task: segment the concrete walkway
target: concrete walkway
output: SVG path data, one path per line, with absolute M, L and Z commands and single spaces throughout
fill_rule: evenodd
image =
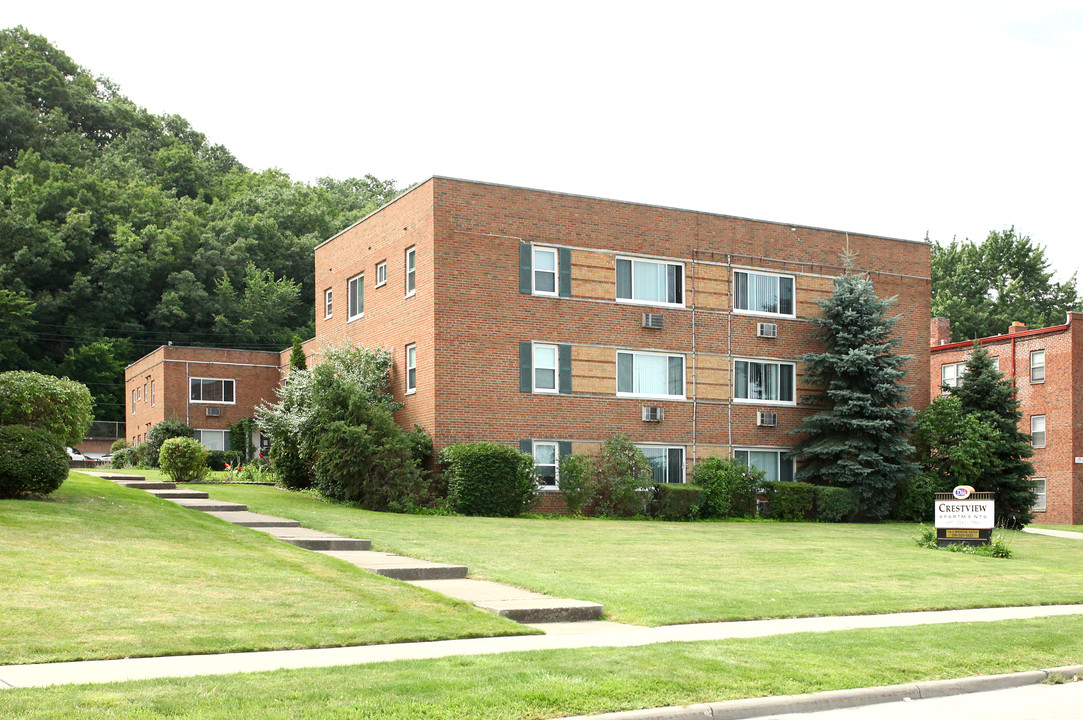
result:
M 1025 527 L 1022 531 L 1028 533 L 1077 540 L 1083 540 L 1083 532 L 1063 531 L 1040 528 Z
M 794 633 L 991 621 L 1083 614 L 1083 604 L 1079 605 L 996 608 L 855 616 L 842 616 L 678 625 L 649 628 L 602 623 L 574 623 L 562 626 L 563 632 L 543 635 L 470 639 L 317 649 L 254 652 L 0 666 L 0 687 L 37 687 L 66 684 L 101 683 L 145 679 L 215 675 L 302 668 L 359 665 L 391 661 L 546 650 L 603 647 L 630 647 L 669 642 L 688 642 L 762 637 Z

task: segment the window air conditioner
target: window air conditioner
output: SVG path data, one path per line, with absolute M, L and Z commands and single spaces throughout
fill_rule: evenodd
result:
M 773 427 L 777 425 L 777 413 L 773 412 L 765 412 L 759 411 L 757 414 L 757 426 L 769 427 Z
M 642 328 L 660 329 L 664 328 L 664 317 L 662 314 L 654 313 L 644 313 L 642 317 Z
M 215 407 L 207 407 L 206 410 L 206 416 L 211 417 L 217 417 L 221 415 L 221 408 Z
M 757 323 L 757 336 L 768 338 L 777 338 L 777 324 L 773 323 Z
M 661 407 L 654 407 L 642 406 L 642 420 L 645 422 L 661 422 L 664 418 L 664 409 Z

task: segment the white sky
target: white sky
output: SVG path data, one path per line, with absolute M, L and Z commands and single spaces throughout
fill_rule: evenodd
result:
M 24 26 L 52 41 L 80 64 L 117 82 L 126 96 L 155 113 L 177 113 L 254 169 L 278 167 L 300 180 L 370 174 L 407 185 L 435 174 L 919 240 L 983 239 L 990 230 L 1013 226 L 1043 245 L 1061 280 L 1083 266 L 1083 231 L 1078 213 L 1083 193 L 1083 2 L 697 2 L 531 2 L 363 2 L 204 2 L 9 0 L 0 7 L 0 27 Z

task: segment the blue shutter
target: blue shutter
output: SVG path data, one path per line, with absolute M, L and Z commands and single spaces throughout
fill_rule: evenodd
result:
M 559 363 L 559 392 L 562 394 L 570 394 L 572 390 L 571 351 L 571 345 L 558 345 Z
M 521 439 L 520 442 L 520 451 L 527 454 L 532 455 L 533 453 L 532 440 L 528 439 Z
M 559 282 L 559 297 L 571 297 L 571 266 L 570 249 L 566 248 L 558 248 Z
M 572 454 L 572 443 L 569 441 L 558 441 L 559 455 L 560 457 L 564 457 Z
M 530 294 L 532 291 L 532 245 L 524 243 L 519 244 L 519 259 L 520 293 Z
M 533 385 L 532 350 L 532 344 L 529 342 L 519 342 L 519 349 L 520 375 L 520 388 L 521 392 L 532 392 Z

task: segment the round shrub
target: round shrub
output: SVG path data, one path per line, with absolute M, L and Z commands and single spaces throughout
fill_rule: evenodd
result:
M 161 448 L 164 442 L 171 438 L 179 437 L 184 438 L 194 438 L 195 430 L 182 420 L 172 418 L 155 424 L 147 433 L 144 452 L 146 461 L 151 467 L 158 466 Z
M 110 449 L 110 453 L 113 454 L 121 450 L 127 449 L 131 447 L 131 443 L 125 439 L 118 439 L 112 443 Z
M 767 502 L 763 513 L 765 517 L 787 521 L 802 521 L 815 519 L 814 513 L 816 486 L 804 482 L 782 481 L 763 481 L 763 487 Z
M 848 488 L 825 486 L 816 486 L 815 494 L 816 512 L 816 519 L 820 522 L 850 522 L 857 514 L 860 508 L 860 501 L 857 491 Z
M 131 467 L 136 464 L 135 460 L 136 452 L 136 447 L 121 447 L 113 452 L 110 464 L 112 468 L 117 469 Z
M 758 490 L 763 480 L 764 472 L 745 465 L 732 458 L 724 458 L 715 456 L 706 458 L 695 465 L 693 473 L 693 483 L 704 489 L 704 496 L 699 515 L 705 518 L 750 517 L 755 515 Z
M 451 505 L 455 511 L 468 515 L 515 517 L 530 507 L 537 497 L 538 489 L 533 471 L 533 457 L 512 447 L 490 442 L 476 442 L 451 445 L 440 451 L 440 462 L 447 466 L 445 471 Z
M 21 425 L 40 429 L 50 434 L 60 446 L 75 446 L 81 443 L 90 426 L 92 418 L 92 397 L 85 385 L 71 380 L 27 371 L 0 372 L 0 426 Z
M 182 437 L 175 437 L 164 441 L 159 452 L 159 464 L 162 470 L 175 482 L 192 482 L 202 480 L 208 472 L 206 461 L 208 452 L 199 442 L 192 438 Z
M 58 489 L 68 475 L 68 458 L 63 446 L 55 441 L 54 437 L 44 430 L 17 425 L 0 426 L 0 498 L 9 498 L 21 495 L 47 495 Z

